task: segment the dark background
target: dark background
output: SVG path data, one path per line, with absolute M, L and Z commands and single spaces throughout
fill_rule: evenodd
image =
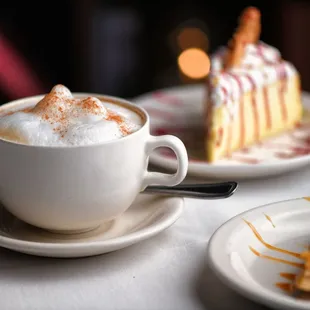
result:
M 227 43 L 237 24 L 237 19 L 240 13 L 246 6 L 253 5 L 258 7 L 262 14 L 262 31 L 261 40 L 280 49 L 284 58 L 293 62 L 301 73 L 303 89 L 310 90 L 310 51 L 308 35 L 310 31 L 310 1 L 218 1 L 214 0 L 158 1 L 77 0 L 73 1 L 0 1 L 0 33 L 18 56 L 27 67 L 31 77 L 36 78 L 38 91 L 47 92 L 55 84 L 62 83 L 74 91 L 96 92 L 125 97 L 132 97 L 154 89 L 185 83 L 197 83 L 201 80 L 182 79 L 177 63 L 177 58 L 180 53 L 176 38 L 182 29 L 196 27 L 208 36 L 207 53 L 211 53 L 219 46 Z M 19 67 L 7 78 L 10 67 L 3 56 L 0 42 L 0 103 L 28 95 L 33 95 L 37 90 L 13 86 L 25 82 L 28 78 L 21 75 Z

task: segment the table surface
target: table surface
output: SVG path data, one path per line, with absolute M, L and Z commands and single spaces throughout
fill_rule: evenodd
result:
M 184 212 L 178 221 L 164 232 L 150 239 L 122 250 L 100 256 L 80 259 L 54 259 L 34 257 L 20 254 L 0 248 L 0 293 L 1 297 L 0 308 L 8 310 L 12 309 L 43 310 L 47 309 L 68 310 L 72 309 L 139 310 L 190 310 L 244 309 L 261 310 L 267 308 L 254 303 L 238 295 L 221 283 L 209 268 L 206 258 L 206 250 L 209 239 L 215 230 L 226 221 L 239 213 L 267 203 L 310 195 L 310 168 L 281 176 L 258 180 L 240 181 L 238 190 L 232 197 L 222 200 L 206 201 L 186 198 Z

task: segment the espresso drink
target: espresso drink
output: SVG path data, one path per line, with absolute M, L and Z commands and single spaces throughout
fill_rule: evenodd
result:
M 78 146 L 94 144 L 105 142 L 121 138 L 138 130 L 143 124 L 141 116 L 133 111 L 115 103 L 106 102 L 94 97 L 89 97 L 81 99 L 74 98 L 69 89 L 62 85 L 57 85 L 41 100 L 33 107 L 26 110 L 8 113 L 0 116 L 0 138 L 14 142 L 31 145 L 40 146 Z

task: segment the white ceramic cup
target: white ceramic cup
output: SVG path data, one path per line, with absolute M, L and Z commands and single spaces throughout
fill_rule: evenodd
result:
M 125 100 L 108 96 L 77 93 L 76 97 L 94 96 L 102 100 L 121 105 L 138 113 L 144 121 L 144 125 L 137 131 L 123 138 L 95 145 L 60 147 L 52 147 L 24 145 L 0 139 L 0 200 L 7 209 L 14 215 L 25 222 L 41 228 L 54 231 L 71 233 L 85 231 L 95 228 L 104 222 L 114 219 L 128 209 L 138 194 L 149 185 L 162 185 L 173 186 L 179 184 L 186 177 L 188 166 L 188 158 L 184 144 L 176 137 L 170 135 L 158 136 L 150 136 L 150 125 L 149 117 L 145 110 Z M 175 174 L 166 174 L 147 171 L 148 159 L 151 152 L 158 147 L 172 148 L 178 159 L 178 169 Z M 35 96 L 11 102 L 0 107 L 0 113 L 9 110 L 19 110 L 36 104 L 43 96 Z

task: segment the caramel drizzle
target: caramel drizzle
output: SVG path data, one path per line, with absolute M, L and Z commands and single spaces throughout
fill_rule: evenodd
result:
M 293 262 L 286 260 L 263 254 L 254 249 L 253 247 L 249 246 L 249 249 L 257 256 L 266 259 L 274 261 L 295 267 L 303 269 L 304 268 L 304 264 L 302 263 Z M 285 250 L 280 249 L 282 253 L 282 251 L 287 251 Z
M 275 227 L 275 225 L 272 220 L 271 217 L 264 213 L 265 218 L 270 222 L 273 227 L 274 229 Z
M 258 232 L 255 227 L 251 223 L 244 219 L 243 220 L 250 228 L 258 240 L 267 248 L 271 250 L 289 255 L 300 259 L 301 258 L 301 254 L 283 249 L 272 245 L 266 242 Z M 297 266 L 298 267 L 303 266 L 303 264 L 296 263 L 292 263 L 293 266 Z M 263 257 L 264 255 L 255 255 Z M 273 259 L 277 260 L 279 259 L 275 258 Z
M 279 282 L 274 284 L 276 285 L 276 286 L 283 291 L 287 293 L 292 293 L 294 290 L 292 283 L 283 282 Z
M 290 251 L 273 246 L 264 241 L 262 237 L 251 223 L 243 219 L 245 223 L 249 226 L 256 237 L 263 245 L 272 250 L 296 257 L 304 261 L 303 263 L 299 263 L 286 260 L 267 255 L 262 254 L 249 245 L 249 248 L 256 256 L 295 267 L 299 268 L 304 270 L 302 274 L 298 275 L 293 273 L 288 273 L 284 272 L 279 274 L 281 278 L 288 280 L 290 282 L 279 282 L 275 283 L 275 286 L 287 293 L 293 294 L 297 298 L 310 300 L 310 297 L 307 286 L 302 285 L 298 279 L 302 279 L 307 276 L 306 270 L 309 270 L 310 262 L 310 257 L 309 246 L 301 245 L 307 249 L 307 251 L 300 253 Z M 268 221 L 270 217 L 264 214 Z
M 293 281 L 295 280 L 297 276 L 295 275 L 297 274 L 291 273 L 281 273 L 279 274 L 280 276 L 281 277 L 288 280 Z
M 295 298 L 302 300 L 306 300 L 309 301 L 309 294 L 308 292 L 300 291 L 295 294 L 293 293 L 296 292 L 295 288 L 293 283 L 283 282 L 277 282 L 279 283 L 275 283 L 276 287 L 277 287 L 286 293 L 293 294 Z

